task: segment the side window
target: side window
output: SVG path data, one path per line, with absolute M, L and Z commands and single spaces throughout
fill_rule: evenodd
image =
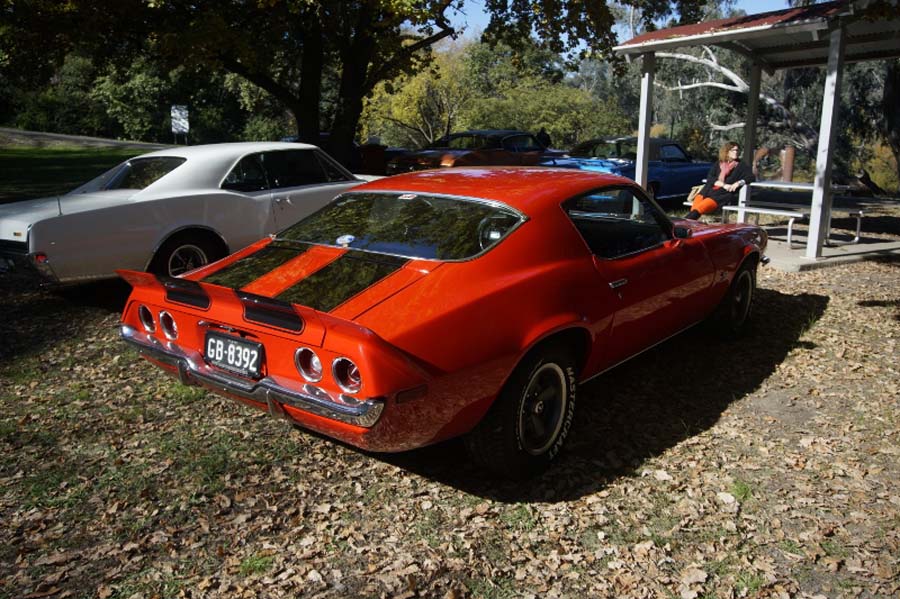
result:
M 327 182 L 329 181 L 328 175 L 317 158 L 314 150 L 290 150 L 264 153 L 262 159 L 265 168 L 270 178 L 273 190 Z
M 472 150 L 479 149 L 484 146 L 482 139 L 478 137 L 469 135 L 461 135 L 463 136 L 452 137 L 446 147 L 459 150 Z
M 354 180 L 352 176 L 351 176 L 332 159 L 322 152 L 315 152 L 316 156 L 322 168 L 326 174 L 327 180 L 333 182 Z
M 604 188 L 571 199 L 563 205 L 566 212 L 592 252 L 600 258 L 613 259 L 655 247 L 670 238 L 668 221 L 656 206 L 629 188 Z
M 662 145 L 660 148 L 660 159 L 668 161 L 688 161 L 687 157 L 680 147 L 671 144 L 669 145 Z
M 242 192 L 254 192 L 268 189 L 269 187 L 265 171 L 260 160 L 260 154 L 254 154 L 245 157 L 239 161 L 237 165 L 229 172 L 221 186 L 222 188 Z
M 516 135 L 504 138 L 502 144 L 504 149 L 513 152 L 517 152 L 538 151 L 542 149 L 535 139 L 530 135 Z

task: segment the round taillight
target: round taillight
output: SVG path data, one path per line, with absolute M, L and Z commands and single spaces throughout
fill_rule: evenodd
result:
M 141 323 L 145 331 L 149 333 L 155 332 L 156 326 L 151 310 L 144 305 L 140 305 L 138 309 L 138 315 Z
M 159 315 L 159 320 L 160 326 L 167 339 L 174 340 L 178 338 L 178 329 L 175 321 L 171 314 L 166 311 L 161 311 Z
M 334 360 L 332 364 L 332 373 L 338 385 L 344 392 L 354 394 L 360 391 L 362 384 L 361 374 L 358 368 L 354 362 L 347 358 L 342 357 Z
M 317 382 L 321 380 L 323 372 L 322 363 L 317 354 L 312 350 L 308 348 L 300 348 L 296 350 L 294 358 L 295 365 L 299 373 L 309 382 Z

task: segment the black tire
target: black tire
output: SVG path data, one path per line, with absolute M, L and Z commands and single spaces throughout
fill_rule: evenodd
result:
M 150 264 L 148 271 L 155 274 L 174 277 L 205 265 L 222 257 L 224 253 L 219 245 L 200 234 L 178 234 L 168 240 L 159 248 Z
M 726 338 L 734 338 L 744 333 L 748 327 L 752 314 L 752 308 L 756 290 L 756 264 L 754 260 L 741 265 L 735 274 L 727 292 L 714 313 L 711 320 L 717 334 Z
M 532 353 L 520 363 L 483 419 L 465 438 L 466 447 L 474 462 L 500 476 L 516 479 L 526 478 L 541 473 L 559 453 L 569 432 L 574 414 L 576 393 L 576 365 L 571 353 L 557 346 L 548 346 Z

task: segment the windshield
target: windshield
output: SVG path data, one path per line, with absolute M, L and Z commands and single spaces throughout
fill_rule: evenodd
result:
M 119 165 L 77 188 L 71 192 L 72 194 L 121 189 L 141 190 L 158 180 L 185 162 L 186 158 L 178 157 L 150 157 L 146 158 L 135 158 Z
M 278 239 L 351 248 L 412 258 L 450 260 L 463 260 L 477 255 L 497 244 L 524 220 L 522 216 L 506 207 L 469 200 L 448 198 L 422 194 L 368 193 L 350 193 L 339 197 L 328 205 L 279 234 Z
M 575 157 L 582 157 L 612 159 L 616 158 L 628 160 L 636 160 L 637 146 L 636 141 L 624 140 L 610 140 L 608 141 L 590 142 L 579 145 L 572 149 L 569 154 Z

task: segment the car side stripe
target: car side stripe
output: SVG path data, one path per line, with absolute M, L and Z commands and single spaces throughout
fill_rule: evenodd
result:
M 349 252 L 277 295 L 276 299 L 309 307 L 321 311 L 328 312 L 401 268 L 408 260 L 404 258 L 383 255 L 373 256 L 363 256 Z
M 311 246 L 307 245 L 287 246 L 270 244 L 258 251 L 238 260 L 226 267 L 204 278 L 202 282 L 238 289 L 242 288 L 274 269 L 308 250 Z

